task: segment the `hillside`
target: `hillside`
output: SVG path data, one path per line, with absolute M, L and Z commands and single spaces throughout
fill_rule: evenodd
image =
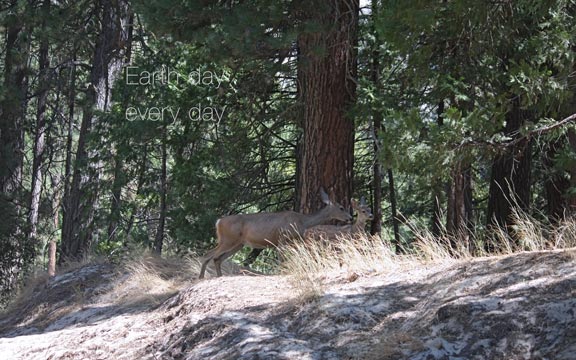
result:
M 349 359 L 573 359 L 576 350 L 576 249 L 559 251 L 533 252 L 455 262 L 405 265 L 400 271 L 381 273 L 357 273 L 347 270 L 323 275 L 323 294 L 310 298 L 303 297 L 288 276 L 247 276 L 238 274 L 198 281 L 188 275 L 190 268 L 182 269 L 177 282 L 167 278 L 167 263 L 149 260 L 139 271 L 128 268 L 119 269 L 107 264 L 89 264 L 60 275 L 50 283 L 41 282 L 0 318 L 0 353 L 4 359 Z M 161 275 L 146 278 L 146 271 Z M 228 273 L 238 272 L 229 266 Z M 154 265 L 165 269 L 153 270 Z

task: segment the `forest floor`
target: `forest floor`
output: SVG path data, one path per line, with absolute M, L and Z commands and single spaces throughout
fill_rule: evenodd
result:
M 287 275 L 251 276 L 238 274 L 200 280 L 183 272 L 178 282 L 172 282 L 159 272 L 161 279 L 145 276 L 156 265 L 152 260 L 136 272 L 106 264 L 86 264 L 59 275 L 49 282 L 39 281 L 0 317 L 0 357 L 6 359 L 342 359 L 575 359 L 576 348 L 576 249 L 541 252 L 529 252 L 503 256 L 407 266 L 400 271 L 388 272 L 358 273 L 347 269 L 322 275 L 322 293 L 305 298 Z M 237 269 L 229 265 L 227 273 L 238 273 Z

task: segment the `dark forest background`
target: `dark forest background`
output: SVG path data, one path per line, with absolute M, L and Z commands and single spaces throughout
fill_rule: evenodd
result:
M 411 0 L 394 1 L 322 0 L 316 1 L 252 0 L 248 1 L 170 0 L 1 0 L 0 9 L 0 290 L 5 299 L 34 269 L 48 269 L 51 255 L 62 265 L 99 254 L 116 260 L 143 246 L 159 254 L 202 253 L 215 242 L 214 222 L 226 214 L 292 210 L 308 213 L 320 208 L 319 187 L 348 207 L 351 198 L 367 197 L 375 215 L 369 230 L 400 251 L 409 249 L 416 228 L 451 239 L 445 246 L 467 248 L 476 255 L 495 252 L 502 246 L 523 247 L 514 224 L 520 213 L 552 226 L 570 218 L 576 205 L 576 30 L 576 2 L 572 0 L 533 1 Z M 495 241 L 494 230 L 507 235 Z

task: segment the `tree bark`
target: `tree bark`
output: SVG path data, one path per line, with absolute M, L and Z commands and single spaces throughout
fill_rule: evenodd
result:
M 154 248 L 154 252 L 159 255 L 161 255 L 163 246 L 164 238 L 164 232 L 166 216 L 166 211 L 167 207 L 166 203 L 167 187 L 167 148 L 166 144 L 167 140 L 167 133 L 166 124 L 164 124 L 162 129 L 161 160 L 160 189 L 160 198 L 159 221 L 155 237 Z
M 122 189 L 125 182 L 123 174 L 123 169 L 124 165 L 123 158 L 117 151 L 114 160 L 114 170 L 112 192 L 110 202 L 110 212 L 107 235 L 107 239 L 108 243 L 113 242 L 117 236 L 119 228 L 118 224 L 121 216 L 122 197 Z M 133 26 L 129 26 L 128 31 L 126 53 L 125 58 L 127 64 L 131 63 L 132 53 Z M 122 111 L 124 112 L 128 106 L 126 92 L 122 99 Z M 134 14 L 130 14 L 129 24 L 133 24 L 134 20 Z
M 96 121 L 95 110 L 104 111 L 108 110 L 111 104 L 111 91 L 114 83 L 119 76 L 123 64 L 126 44 L 128 37 L 128 0 L 101 0 L 96 4 L 101 21 L 102 27 L 95 46 L 90 77 L 90 84 L 86 93 L 86 97 L 80 129 L 70 191 L 66 200 L 66 211 L 62 226 L 62 248 L 60 262 L 68 260 L 78 260 L 86 256 L 91 245 L 93 224 L 101 174 L 101 166 L 94 159 L 94 154 L 89 153 L 87 139 Z
M 58 175 L 53 174 L 51 177 L 52 188 L 56 190 L 52 193 L 52 215 L 53 229 L 58 229 L 60 226 L 60 204 L 62 197 L 62 192 L 60 183 L 61 179 Z M 48 251 L 48 273 L 49 277 L 54 277 L 56 274 L 57 252 L 57 244 L 55 239 L 51 238 L 49 242 Z
M 531 171 L 531 140 L 525 139 L 520 141 L 503 153 L 496 156 L 493 162 L 490 184 L 487 217 L 489 225 L 502 227 L 511 232 L 512 221 L 511 217 L 513 208 L 517 207 L 521 210 L 527 210 L 530 203 Z M 506 124 L 504 132 L 508 137 L 518 137 L 518 131 L 524 123 L 527 115 L 521 110 L 518 98 L 513 98 L 511 110 L 506 114 Z M 487 247 L 486 251 L 495 250 Z
M 395 250 L 397 254 L 403 252 L 401 245 L 399 227 L 399 221 L 397 211 L 397 204 L 395 188 L 393 172 L 392 169 L 389 168 L 387 172 L 388 174 L 389 191 L 390 195 L 391 211 L 391 219 L 393 227 L 394 235 L 394 240 Z
M 383 117 L 381 111 L 375 108 L 372 112 L 373 148 L 374 153 L 373 168 L 373 197 L 372 201 L 373 207 L 373 218 L 370 231 L 372 235 L 380 235 L 382 230 L 382 181 L 383 177 L 382 170 L 382 165 L 379 158 L 380 152 L 380 134 L 382 127 Z M 372 57 L 371 80 L 375 89 L 380 89 L 381 66 L 379 61 L 380 57 L 380 53 L 379 49 L 380 43 L 376 29 L 372 28 L 372 32 L 375 39 L 371 56 Z M 371 14 L 373 25 L 378 14 L 378 0 L 371 0 Z
M 442 180 L 435 177 L 432 180 L 432 200 L 431 223 L 431 232 L 434 236 L 438 237 L 442 235 L 442 207 L 444 196 L 443 190 L 446 186 L 443 184 Z M 444 125 L 444 100 L 440 100 L 438 104 L 437 113 L 437 125 L 440 127 Z
M 300 145 L 299 178 L 297 182 L 300 187 L 299 212 L 310 213 L 321 207 L 319 192 L 320 187 L 324 187 L 328 194 L 345 206 L 349 206 L 352 193 L 354 136 L 354 123 L 348 112 L 354 103 L 356 95 L 356 48 L 359 4 L 358 0 L 323 0 L 309 5 L 301 34 L 298 39 L 299 53 L 298 65 L 299 99 L 303 105 L 303 136 Z
M 565 142 L 557 139 L 548 143 L 547 148 L 542 156 L 543 156 L 543 164 L 547 171 L 544 181 L 544 186 L 547 204 L 546 208 L 548 218 L 551 223 L 556 224 L 565 218 L 565 217 L 569 212 L 568 200 L 566 195 L 571 186 L 570 178 L 564 175 L 564 171 L 555 168 L 554 159 L 561 149 L 565 144 Z
M 472 201 L 472 186 L 471 167 L 461 160 L 454 165 L 451 174 L 451 181 L 449 185 L 447 211 L 447 218 L 446 231 L 450 236 L 451 246 L 454 251 L 462 246 L 470 251 L 474 251 L 471 239 L 473 224 Z M 461 244 L 456 243 L 461 241 Z
M 112 187 L 112 192 L 110 200 L 110 213 L 108 221 L 107 240 L 108 243 L 114 242 L 117 234 L 119 230 L 118 225 L 121 214 L 120 212 L 121 208 L 121 200 L 123 180 L 123 162 L 118 154 L 114 160 L 114 177 Z

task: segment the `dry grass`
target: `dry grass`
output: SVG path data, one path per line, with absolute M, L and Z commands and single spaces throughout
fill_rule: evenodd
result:
M 62 316 L 71 313 L 88 304 L 102 281 L 102 274 L 112 271 L 112 266 L 102 263 L 100 258 L 93 260 L 86 260 L 67 264 L 54 279 L 49 278 L 45 270 L 36 271 L 34 276 L 29 277 L 16 296 L 0 314 L 0 331 L 4 330 L 5 324 L 10 328 L 15 323 L 26 325 L 32 325 L 38 328 L 43 328 Z
M 513 224 L 508 231 L 501 228 L 492 229 L 484 239 L 478 239 L 469 234 L 451 235 L 445 233 L 439 237 L 433 235 L 423 226 L 411 226 L 414 236 L 410 249 L 405 249 L 402 255 L 395 254 L 388 242 L 372 236 L 357 236 L 343 235 L 333 242 L 320 238 L 313 241 L 293 241 L 281 248 L 282 258 L 281 273 L 291 276 L 291 281 L 299 293 L 302 301 L 309 301 L 322 296 L 327 277 L 334 273 L 360 274 L 381 273 L 411 268 L 424 263 L 435 263 L 465 261 L 477 257 L 512 254 L 524 251 L 539 251 L 571 248 L 576 246 L 576 218 L 567 220 L 553 227 L 521 211 L 513 211 Z M 486 243 L 491 244 L 494 251 L 490 253 L 486 252 Z
M 291 281 L 299 293 L 301 301 L 306 302 L 320 297 L 324 292 L 324 281 L 330 274 L 346 272 L 348 280 L 353 275 L 373 273 L 395 270 L 405 262 L 397 259 L 388 243 L 384 242 L 378 237 L 345 234 L 331 241 L 321 238 L 314 241 L 294 241 L 287 245 L 282 247 L 281 252 L 282 261 L 281 266 L 281 273 L 291 275 Z
M 0 331 L 15 324 L 27 324 L 40 328 L 44 328 L 59 319 L 86 307 L 111 304 L 120 308 L 153 307 L 160 304 L 183 288 L 190 285 L 191 280 L 196 278 L 201 264 L 195 255 L 187 258 L 171 257 L 160 258 L 147 251 L 141 251 L 130 259 L 126 258 L 121 266 L 104 262 L 100 259 L 70 263 L 58 271 L 58 275 L 50 280 L 44 270 L 26 280 L 26 284 L 5 310 L 0 313 Z M 227 273 L 232 273 L 231 266 L 227 264 L 222 269 Z
M 576 247 L 576 219 L 570 219 L 572 220 L 563 221 L 557 226 L 553 229 L 551 238 L 553 248 L 558 249 L 563 249 Z
M 175 257 L 160 257 L 147 253 L 135 259 L 128 260 L 121 271 L 121 274 L 109 294 L 115 296 L 111 300 L 118 305 L 127 306 L 143 305 L 148 306 L 150 305 L 155 306 L 177 293 L 180 289 L 189 284 L 191 279 L 198 273 L 199 264 L 195 258 L 188 258 L 184 259 Z
M 576 246 L 576 218 L 569 218 L 564 220 L 557 224 L 551 224 L 547 222 L 539 220 L 527 213 L 514 208 L 512 215 L 512 223 L 508 232 L 501 228 L 496 228 L 492 230 L 490 239 L 498 255 L 504 255 L 516 253 L 524 251 L 538 251 L 553 250 L 571 248 Z M 486 256 L 491 254 L 481 253 Z
M 26 303 L 38 293 L 39 289 L 48 287 L 52 280 L 48 275 L 47 271 L 39 268 L 31 272 L 31 275 L 27 276 L 14 298 L 7 304 L 6 308 L 2 310 L 1 314 L 14 312 L 17 308 L 21 307 L 21 304 Z M 104 259 L 100 257 L 92 259 L 85 259 L 77 261 L 72 261 L 68 262 L 59 270 L 57 275 L 72 272 L 87 266 L 106 263 Z M 41 298 L 37 301 L 45 301 L 46 297 Z

